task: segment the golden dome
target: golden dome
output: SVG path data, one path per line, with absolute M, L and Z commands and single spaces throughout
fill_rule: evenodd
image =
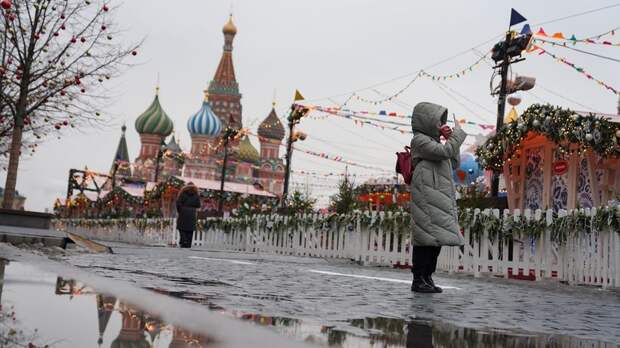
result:
M 233 22 L 232 19 L 232 14 L 231 14 L 228 21 L 224 26 L 223 28 L 223 32 L 224 34 L 228 34 L 235 35 L 237 32 L 237 28 Z

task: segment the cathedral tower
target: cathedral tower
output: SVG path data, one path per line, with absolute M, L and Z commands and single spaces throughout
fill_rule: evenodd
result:
M 232 20 L 231 14 L 228 21 L 223 27 L 224 41 L 223 52 L 220 61 L 213 79 L 210 83 L 208 89 L 211 105 L 214 111 L 222 122 L 223 129 L 230 126 L 239 130 L 242 126 L 242 116 L 241 95 L 239 92 L 239 86 L 236 80 L 232 56 L 233 46 L 233 41 L 237 32 L 237 29 Z

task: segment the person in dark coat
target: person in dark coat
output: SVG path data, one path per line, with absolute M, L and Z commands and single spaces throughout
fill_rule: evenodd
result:
M 413 225 L 412 271 L 414 278 L 411 289 L 416 292 L 431 293 L 442 292 L 442 288 L 436 287 L 431 276 L 435 271 L 441 246 L 464 246 L 464 239 L 460 232 L 457 216 L 457 210 L 453 177 L 453 169 L 458 167 L 460 159 L 460 148 L 467 135 L 456 121 L 454 130 L 446 125 L 448 112 L 445 107 L 433 103 L 423 102 L 415 106 L 412 116 L 412 124 L 413 138 L 411 142 L 411 155 L 415 168 L 412 175 L 411 190 L 411 210 Z M 447 140 L 444 144 L 440 140 L 441 135 Z
M 181 190 L 177 198 L 176 205 L 178 215 L 177 218 L 177 229 L 179 230 L 180 236 L 179 246 L 182 248 L 191 248 L 193 233 L 196 229 L 197 217 L 197 211 L 201 206 L 200 199 L 197 188 L 191 181 L 190 183 Z

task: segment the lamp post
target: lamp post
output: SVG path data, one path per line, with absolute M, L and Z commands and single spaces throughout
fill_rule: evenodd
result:
M 224 192 L 224 187 L 226 175 L 226 170 L 228 158 L 228 148 L 230 141 L 236 137 L 239 133 L 239 130 L 229 127 L 227 127 L 224 132 L 223 136 L 224 146 L 224 157 L 223 159 L 221 176 L 219 197 L 218 212 L 220 216 L 223 216 Z
M 112 188 L 113 190 L 116 186 L 116 176 L 119 166 L 118 160 L 117 159 L 114 163 L 113 167 L 112 178 Z
M 158 152 L 156 160 L 156 164 L 154 182 L 157 183 L 159 178 L 160 170 L 160 163 L 162 159 L 164 153 L 166 149 L 166 146 L 163 140 L 164 139 L 162 139 Z
M 497 65 L 492 69 L 499 69 L 499 74 L 501 78 L 498 94 L 497 105 L 497 123 L 495 127 L 495 132 L 499 132 L 504 124 L 504 116 L 506 109 L 506 96 L 517 91 L 530 89 L 534 86 L 532 82 L 520 85 L 515 81 L 508 81 L 508 73 L 510 65 L 526 60 L 521 56 L 521 52 L 526 49 L 529 44 L 532 37 L 531 33 L 518 34 L 509 30 L 506 34 L 506 39 L 496 44 L 491 53 L 491 58 Z M 493 177 L 491 180 L 491 197 L 497 197 L 499 192 L 499 173 L 493 172 Z
M 295 125 L 299 124 L 302 118 L 307 115 L 310 110 L 305 106 L 297 104 L 293 104 L 291 107 L 291 111 L 288 117 L 289 124 L 289 136 L 287 141 L 286 164 L 284 185 L 281 203 L 281 207 L 285 208 L 288 194 L 290 176 L 292 156 L 293 143 L 299 140 L 304 140 L 307 138 L 307 134 L 302 132 L 295 132 L 294 129 Z

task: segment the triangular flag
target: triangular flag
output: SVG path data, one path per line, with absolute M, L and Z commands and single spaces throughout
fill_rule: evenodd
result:
M 298 89 L 297 91 L 296 89 L 295 94 L 294 101 L 298 101 L 306 99 L 301 95 L 301 94 Z
M 520 34 L 524 35 L 531 34 L 532 32 L 529 24 L 525 24 L 522 29 L 520 33 Z
M 505 123 L 510 123 L 517 120 L 518 118 L 518 114 L 514 106 L 512 108 L 508 114 L 506 116 L 504 120 Z
M 542 36 L 547 36 L 547 35 L 543 28 L 541 27 L 537 33 L 537 35 Z
M 560 32 L 559 32 L 552 34 L 552 38 L 559 39 L 565 39 L 564 35 Z
M 511 9 L 510 23 L 510 27 L 511 26 L 527 21 L 528 20 L 514 9 Z
M 531 47 L 526 50 L 529 53 L 531 53 L 542 48 L 538 47 L 540 46 L 532 45 Z

